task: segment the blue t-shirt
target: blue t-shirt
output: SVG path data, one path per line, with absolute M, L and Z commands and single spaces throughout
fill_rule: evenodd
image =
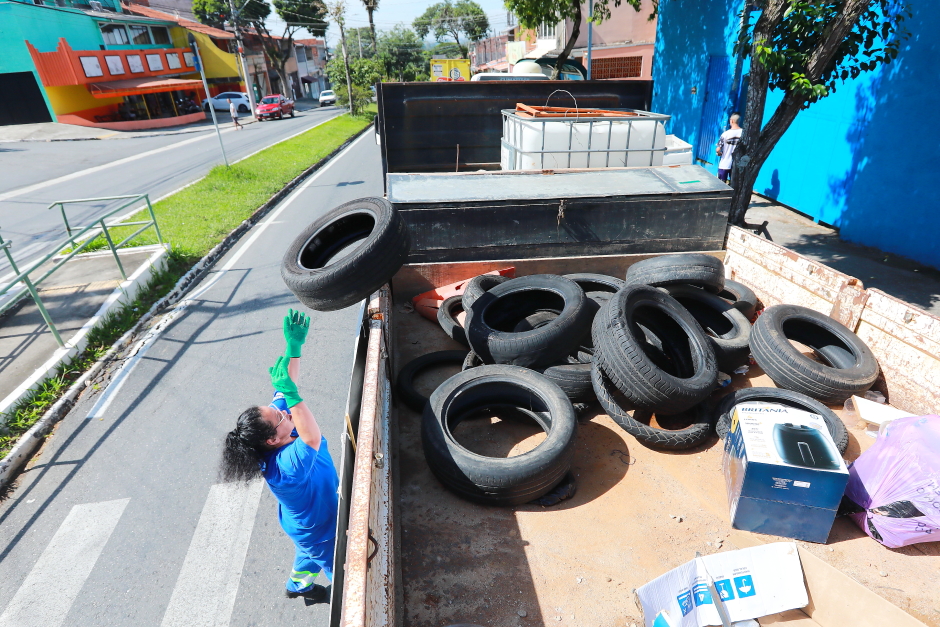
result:
M 319 450 L 314 449 L 298 438 L 296 430 L 291 435 L 297 439 L 269 453 L 262 465 L 263 476 L 279 503 L 279 519 L 283 529 L 301 549 L 309 549 L 313 545 L 332 539 L 335 534 L 338 506 L 338 477 L 329 452 L 327 439 L 322 436 Z M 287 410 L 282 394 L 276 391 L 272 405 L 280 409 Z

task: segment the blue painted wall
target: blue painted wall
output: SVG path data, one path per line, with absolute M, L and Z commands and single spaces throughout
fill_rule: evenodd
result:
M 940 11 L 926 3 L 911 2 L 914 14 L 905 24 L 913 36 L 904 44 L 897 61 L 837 87 L 838 91 L 801 112 L 762 168 L 754 190 L 839 228 L 841 237 L 940 268 L 940 202 L 934 189 L 940 164 L 940 117 L 936 113 L 940 97 L 940 75 L 935 60 L 940 57 Z M 661 4 L 653 73 L 654 84 L 653 111 L 674 115 L 669 131 L 698 146 L 705 76 L 710 56 L 726 54 L 733 65 L 732 50 L 742 0 L 721 0 L 721 10 L 710 0 L 670 0 Z M 770 91 L 764 116 L 769 118 L 783 94 Z M 728 112 L 733 99 L 731 80 L 727 86 Z M 690 95 L 691 86 L 697 86 L 698 95 Z M 702 164 L 715 173 L 716 164 Z

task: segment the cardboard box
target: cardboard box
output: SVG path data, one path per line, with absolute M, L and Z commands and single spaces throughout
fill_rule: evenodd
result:
M 710 590 L 715 589 L 731 621 L 741 621 L 807 606 L 808 600 L 799 553 L 793 542 L 779 542 L 735 551 L 728 551 L 697 558 L 636 589 L 642 607 L 646 626 L 651 627 L 658 618 L 672 627 L 699 627 L 722 624 L 718 609 Z
M 848 480 L 848 472 L 821 416 L 788 407 L 766 403 L 745 403 L 735 407 L 730 431 L 726 439 L 723 461 L 732 525 L 737 529 L 821 543 L 826 542 Z

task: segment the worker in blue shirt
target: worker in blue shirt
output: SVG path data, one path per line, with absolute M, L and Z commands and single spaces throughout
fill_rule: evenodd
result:
M 270 405 L 247 408 L 238 418 L 236 428 L 226 435 L 221 465 L 221 474 L 224 481 L 250 481 L 262 475 L 278 502 L 280 525 L 295 544 L 295 560 L 285 587 L 287 598 L 303 597 L 314 602 L 329 602 L 329 589 L 313 582 L 321 571 L 332 582 L 338 499 L 338 477 L 328 450 L 328 444 L 310 410 L 299 394 L 295 383 L 298 379 L 301 352 L 310 324 L 309 316 L 291 310 L 282 323 L 288 351 L 269 370 L 275 393 Z

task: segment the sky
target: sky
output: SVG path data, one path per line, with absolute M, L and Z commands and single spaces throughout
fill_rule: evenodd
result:
M 436 2 L 431 0 L 379 0 L 378 9 L 372 14 L 377 31 L 388 30 L 400 23 L 410 27 L 414 19 Z M 507 13 L 502 0 L 475 0 L 485 12 L 489 20 L 491 35 L 507 28 Z M 362 0 L 347 0 L 347 11 L 346 24 L 348 28 L 368 27 L 368 16 Z M 338 44 L 339 30 L 331 23 L 327 33 L 327 41 L 331 47 Z M 283 31 L 283 23 L 272 10 L 272 15 L 269 19 L 271 26 L 278 25 L 272 32 Z M 433 35 L 429 35 L 429 41 L 433 39 Z M 300 37 L 307 36 L 303 33 Z

